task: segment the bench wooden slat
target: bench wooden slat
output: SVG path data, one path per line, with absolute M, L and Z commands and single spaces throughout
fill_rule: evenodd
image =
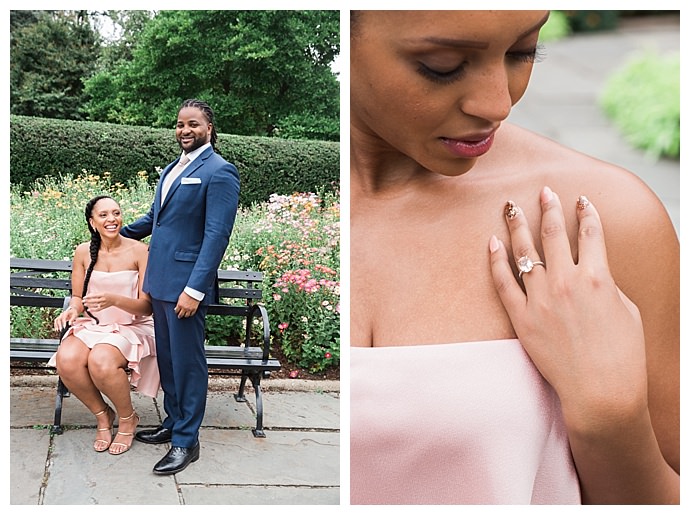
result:
M 71 272 L 72 268 L 72 262 L 64 260 L 41 260 L 22 258 L 10 258 L 10 269 L 22 269 L 46 271 L 60 271 Z
M 38 307 L 64 308 L 64 299 L 52 297 L 21 295 L 11 295 L 11 306 Z
M 59 345 L 59 339 L 44 339 L 22 338 L 11 338 L 10 342 L 11 348 L 16 349 L 36 350 L 39 349 L 49 349 L 55 352 Z
M 209 367 L 228 369 L 245 369 L 271 371 L 276 371 L 281 369 L 281 365 L 277 360 L 273 359 L 267 361 L 247 359 L 233 359 L 229 360 L 225 359 L 209 357 L 207 361 Z
M 47 363 L 50 359 L 54 353 L 47 350 L 18 350 L 10 349 L 10 360 L 21 361 L 28 361 L 43 362 Z
M 262 359 L 263 349 L 257 346 L 248 347 L 219 345 L 208 345 L 204 347 L 207 358 L 238 359 Z
M 221 298 L 236 299 L 249 299 L 258 300 L 262 298 L 262 291 L 258 289 L 244 288 L 219 288 L 219 295 Z
M 65 290 L 71 290 L 72 285 L 71 280 L 67 279 L 54 278 L 34 277 L 10 276 L 10 287 L 19 288 L 39 288 Z
M 278 370 L 282 367 L 276 359 L 263 360 L 261 356 L 262 351 L 259 347 L 250 349 L 216 346 L 206 346 L 206 354 L 208 365 L 220 368 L 241 368 L 245 367 L 262 368 L 270 370 Z M 13 338 L 11 341 L 10 360 L 43 360 L 48 361 L 57 350 L 59 343 L 58 339 L 47 340 L 24 338 Z
M 21 338 L 10 338 L 10 360 L 33 361 L 40 361 L 47 362 L 57 350 L 59 343 L 59 339 L 43 339 Z
M 242 282 L 250 281 L 253 282 L 262 282 L 263 278 L 263 273 L 254 271 L 225 270 L 218 270 L 218 276 L 219 282 L 235 281 Z
M 235 306 L 219 304 L 211 304 L 208 308 L 207 314 L 214 315 L 248 316 L 252 308 L 248 306 Z
M 219 366 L 226 364 L 232 367 L 239 367 L 243 364 L 260 366 L 262 363 L 274 370 L 276 365 L 280 366 L 277 360 L 262 360 L 262 354 L 263 350 L 259 347 L 211 346 L 205 346 L 207 360 Z M 10 344 L 10 359 L 22 359 L 26 356 L 31 355 L 35 357 L 45 357 L 49 358 L 57 351 L 59 344 L 59 339 L 12 338 Z

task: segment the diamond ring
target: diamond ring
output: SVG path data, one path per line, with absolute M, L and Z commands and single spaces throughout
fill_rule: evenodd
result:
M 532 261 L 528 256 L 522 256 L 516 262 L 519 273 L 518 277 L 521 279 L 523 273 L 528 273 L 533 270 L 534 266 L 541 266 L 546 268 L 546 264 L 541 261 Z

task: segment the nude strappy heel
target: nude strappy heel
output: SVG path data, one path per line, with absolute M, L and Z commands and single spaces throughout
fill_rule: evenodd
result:
M 96 428 L 96 431 L 99 432 L 107 431 L 111 439 L 107 440 L 101 438 L 97 438 L 94 442 L 93 447 L 96 452 L 103 452 L 109 449 L 109 446 L 112 444 L 113 436 L 112 432 L 113 428 L 113 423 L 115 416 L 115 414 L 112 409 L 108 404 L 105 409 L 93 414 L 97 417 L 106 413 L 113 413 L 109 418 L 110 425 L 105 428 Z M 98 444 L 106 444 L 103 446 Z
M 109 453 L 112 455 L 119 455 L 125 453 L 131 448 L 133 441 L 133 437 L 132 441 L 128 444 L 112 441 L 109 447 Z M 119 420 L 120 422 L 124 420 L 130 420 L 135 416 L 137 420 L 136 425 L 138 425 L 140 419 L 135 410 L 133 410 L 130 416 L 124 417 L 120 417 Z M 124 432 L 118 431 L 115 436 L 119 435 L 128 437 L 132 437 L 134 436 L 134 432 Z

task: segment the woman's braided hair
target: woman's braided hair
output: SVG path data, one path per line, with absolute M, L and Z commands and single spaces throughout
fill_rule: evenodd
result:
M 90 263 L 86 271 L 82 293 L 82 299 L 86 294 L 93 269 L 97 261 L 101 242 L 101 237 L 98 231 L 91 226 L 90 221 L 92 217 L 92 212 L 97 202 L 103 199 L 112 199 L 112 197 L 105 195 L 101 195 L 93 198 L 87 202 L 84 213 L 88 229 L 91 234 L 90 247 Z M 95 320 L 98 325 L 99 322 L 98 318 L 91 314 L 86 306 L 83 307 L 86 314 Z

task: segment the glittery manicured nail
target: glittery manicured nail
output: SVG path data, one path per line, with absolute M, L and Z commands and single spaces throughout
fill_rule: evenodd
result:
M 579 210 L 583 210 L 588 207 L 590 203 L 586 196 L 583 195 L 578 198 L 577 203 L 577 209 Z
M 506 204 L 504 209 L 504 213 L 506 217 L 510 220 L 514 219 L 518 214 L 519 213 L 519 209 L 517 205 L 512 201 L 508 200 Z

